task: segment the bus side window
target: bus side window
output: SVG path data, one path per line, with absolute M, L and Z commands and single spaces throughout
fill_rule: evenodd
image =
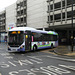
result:
M 57 41 L 57 35 L 53 35 L 53 40 L 56 41 Z

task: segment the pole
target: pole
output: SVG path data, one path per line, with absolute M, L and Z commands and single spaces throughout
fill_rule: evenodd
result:
M 71 34 L 71 41 L 72 39 L 71 44 L 72 42 L 71 46 L 72 44 L 71 50 L 73 53 L 73 0 L 72 1 L 72 23 Z

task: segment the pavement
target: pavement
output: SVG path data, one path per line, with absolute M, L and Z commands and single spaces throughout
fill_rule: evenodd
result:
M 7 49 L 7 43 L 1 43 L 0 41 L 0 49 Z
M 71 56 L 75 57 L 75 46 L 73 46 L 73 53 L 72 50 L 71 52 L 72 48 L 71 46 L 58 46 L 58 47 L 54 49 L 54 53 L 58 54 L 58 55 Z

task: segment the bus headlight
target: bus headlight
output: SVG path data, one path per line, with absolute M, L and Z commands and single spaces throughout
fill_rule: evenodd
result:
M 7 47 L 9 51 L 10 49 L 11 51 L 10 46 Z
M 8 47 L 9 49 L 9 46 Z
M 19 48 L 23 48 L 24 46 L 23 45 Z

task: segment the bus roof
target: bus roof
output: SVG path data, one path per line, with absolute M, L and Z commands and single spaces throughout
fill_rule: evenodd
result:
M 23 31 L 30 30 L 32 32 L 43 33 L 50 34 L 57 35 L 59 34 L 53 31 L 48 31 L 38 30 L 34 28 L 28 27 L 16 27 L 14 28 L 9 30 L 9 32 L 12 31 Z
M 27 27 L 16 27 L 9 30 L 10 31 L 21 31 L 32 30 L 37 30 L 35 28 Z
M 32 32 L 43 33 L 50 34 L 57 35 L 59 34 L 53 31 L 49 31 L 37 30 L 31 30 Z

